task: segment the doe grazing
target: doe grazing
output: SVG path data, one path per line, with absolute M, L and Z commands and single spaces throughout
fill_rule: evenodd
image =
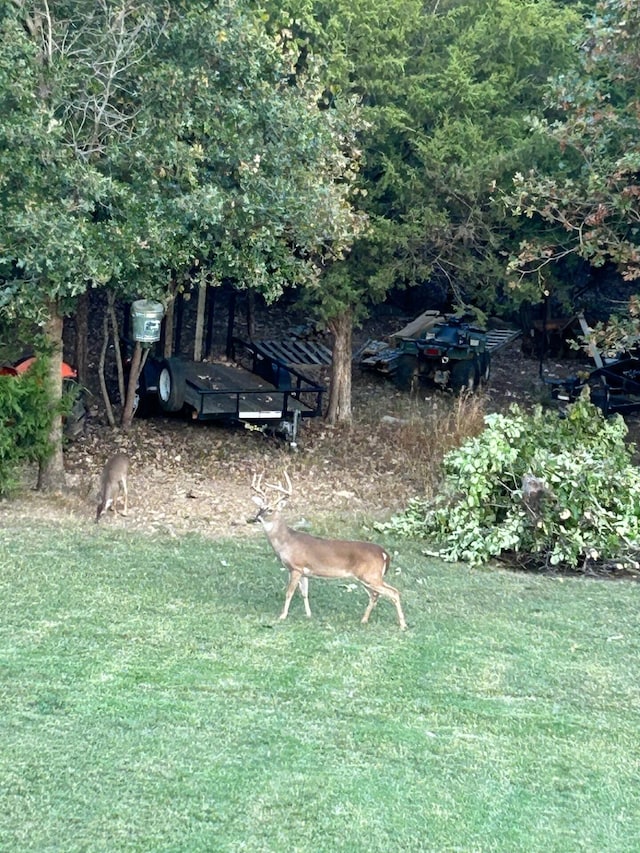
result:
M 308 593 L 308 578 L 313 577 L 330 579 L 351 578 L 361 583 L 368 593 L 369 601 L 361 621 L 366 624 L 380 596 L 388 599 L 395 605 L 401 630 L 407 628 L 398 590 L 384 580 L 390 561 L 390 554 L 383 547 L 367 542 L 320 538 L 288 527 L 280 514 L 293 491 L 289 476 L 285 473 L 287 488 L 279 484 L 269 484 L 261 485 L 262 475 L 253 477 L 252 488 L 257 494 L 252 497 L 259 509 L 254 520 L 260 521 L 272 547 L 290 576 L 280 620 L 286 619 L 294 593 L 298 588 L 302 596 L 307 617 L 311 617 Z M 268 499 L 265 488 L 278 496 L 273 499 Z
M 128 501 L 127 479 L 130 461 L 128 456 L 123 453 L 117 453 L 108 459 L 103 469 L 101 476 L 99 499 L 95 520 L 98 522 L 103 512 L 110 508 L 116 512 L 116 502 L 121 491 L 124 498 L 124 506 L 123 515 L 127 515 Z

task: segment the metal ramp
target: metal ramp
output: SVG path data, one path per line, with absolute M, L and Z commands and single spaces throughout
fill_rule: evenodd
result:
M 493 329 L 486 332 L 486 346 L 487 350 L 493 353 L 507 345 L 521 336 L 521 330 L 505 329 Z
M 265 357 L 275 359 L 287 365 L 330 365 L 332 360 L 332 354 L 330 349 L 323 345 L 315 342 L 295 339 L 287 340 L 271 340 L 254 342 L 255 347 Z

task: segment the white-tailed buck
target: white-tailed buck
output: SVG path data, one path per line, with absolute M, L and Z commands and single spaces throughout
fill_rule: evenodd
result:
M 128 455 L 121 453 L 117 453 L 108 459 L 102 471 L 99 499 L 96 515 L 96 522 L 98 522 L 103 512 L 110 508 L 114 511 L 116 510 L 116 502 L 121 490 L 124 497 L 124 506 L 123 515 L 127 515 L 128 502 L 127 479 L 130 461 Z
M 363 585 L 369 596 L 369 602 L 361 621 L 366 624 L 380 596 L 387 598 L 394 604 L 402 631 L 407 627 L 400 601 L 399 591 L 383 580 L 390 563 L 390 554 L 380 546 L 368 542 L 325 539 L 291 529 L 281 517 L 281 512 L 292 493 L 292 485 L 289 476 L 285 473 L 287 488 L 279 484 L 269 484 L 261 485 L 262 475 L 253 477 L 252 488 L 256 493 L 252 498 L 259 508 L 255 521 L 260 521 L 275 552 L 290 575 L 283 609 L 279 619 L 286 619 L 292 598 L 298 587 L 302 596 L 307 617 L 311 617 L 308 595 L 308 578 L 313 577 L 330 579 L 343 578 L 353 578 Z M 265 488 L 276 495 L 269 501 Z

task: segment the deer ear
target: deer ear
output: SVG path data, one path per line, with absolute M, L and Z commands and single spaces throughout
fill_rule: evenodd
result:
M 256 505 L 261 508 L 263 508 L 265 504 L 261 497 L 252 494 L 251 498 Z

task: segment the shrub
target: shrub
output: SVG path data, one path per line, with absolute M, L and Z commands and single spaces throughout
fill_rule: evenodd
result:
M 595 564 L 637 569 L 640 528 L 640 474 L 631 461 L 632 449 L 625 444 L 626 426 L 620 415 L 608 420 L 584 397 L 570 407 L 565 418 L 538 406 L 530 415 L 513 405 L 507 414 L 486 415 L 484 432 L 447 454 L 443 462 L 444 488 L 435 500 L 413 499 L 404 513 L 392 519 L 384 528 L 404 535 L 431 538 L 437 542 L 437 555 L 448 561 L 466 561 L 477 566 L 497 556 L 540 567 L 550 565 L 584 569 Z M 532 478 L 543 487 L 534 502 L 523 491 L 523 478 Z
M 54 412 L 50 405 L 47 381 L 48 365 L 45 358 L 39 358 L 26 372 L 18 376 L 0 375 L 0 495 L 8 492 L 17 485 L 17 476 L 21 465 L 28 461 L 39 461 L 45 458 L 50 451 L 49 436 Z

